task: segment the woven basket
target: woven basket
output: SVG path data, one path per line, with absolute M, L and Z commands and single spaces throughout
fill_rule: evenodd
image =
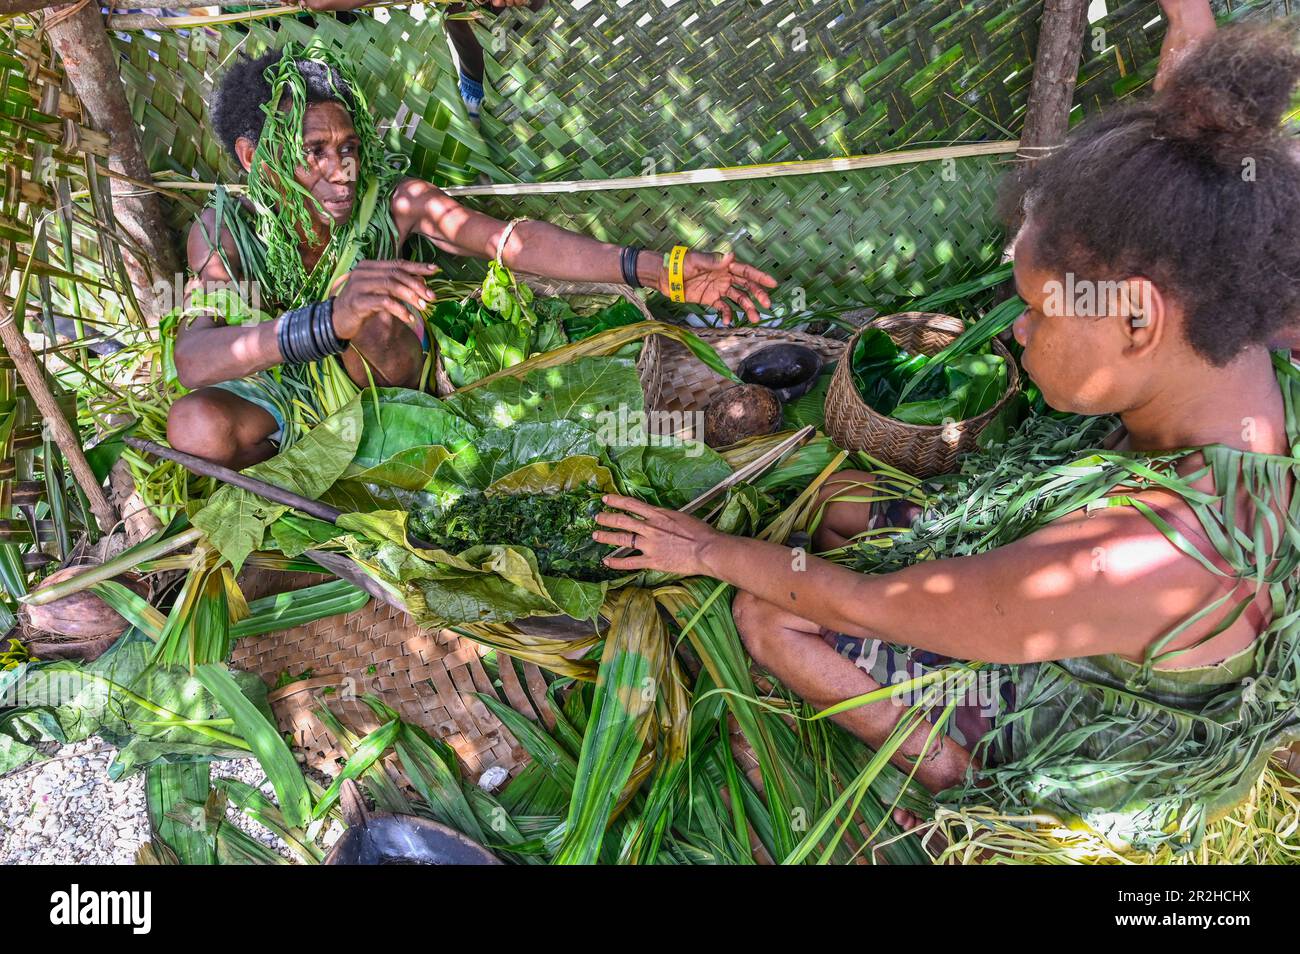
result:
M 1005 360 L 1008 371 L 1008 388 L 999 401 L 982 414 L 967 420 L 932 426 L 909 424 L 878 413 L 864 401 L 855 383 L 850 360 L 840 361 L 829 385 L 825 408 L 826 431 L 835 443 L 846 450 L 864 451 L 881 461 L 919 478 L 926 478 L 954 471 L 959 456 L 976 449 L 978 436 L 1019 391 L 1019 370 L 1010 352 L 994 338 L 991 348 Z M 901 347 L 929 355 L 939 352 L 965 329 L 958 318 L 938 314 L 911 312 L 878 318 L 861 328 L 847 344 L 845 354 L 851 355 L 860 335 L 869 328 L 881 328 Z
M 702 415 L 711 398 L 735 384 L 716 373 L 693 356 L 685 346 L 674 340 L 651 336 L 647 341 L 639 365 L 647 409 L 657 413 L 649 427 L 654 433 L 688 439 L 702 437 Z M 691 329 L 703 340 L 712 346 L 731 370 L 737 370 L 747 355 L 760 348 L 783 343 L 798 344 L 811 348 L 827 363 L 837 361 L 844 350 L 844 342 L 817 335 L 751 326 L 735 328 Z
M 268 698 L 279 725 L 310 767 L 330 775 L 336 774 L 347 753 L 313 712 L 323 704 L 358 735 L 375 730 L 381 723 L 360 697 L 371 692 L 408 721 L 453 746 L 467 775 L 475 781 L 489 768 L 502 767 L 512 776 L 529 761 L 526 752 L 478 697 L 479 693 L 500 698 L 527 718 L 552 726 L 554 719 L 545 700 L 546 683 L 539 667 L 523 663 L 523 679 L 504 658 L 498 668 L 502 688 L 498 691 L 481 661 L 487 649 L 448 630 L 421 629 L 408 615 L 373 599 L 360 609 L 290 629 L 237 641 L 231 660 L 233 667 L 255 673 L 271 687 L 284 675 L 309 677 L 270 691 Z M 261 572 L 241 578 L 241 588 L 248 599 L 311 585 L 329 577 Z

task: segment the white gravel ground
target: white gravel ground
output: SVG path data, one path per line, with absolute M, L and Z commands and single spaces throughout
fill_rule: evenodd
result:
M 56 750 L 50 759 L 24 767 L 0 779 L 0 864 L 134 864 L 137 850 L 149 837 L 142 770 L 119 782 L 108 780 L 107 769 L 117 751 L 96 736 Z M 261 788 L 269 797 L 274 795 L 257 760 L 241 759 L 213 763 L 213 776 L 232 777 Z M 228 812 L 233 822 L 251 835 L 290 858 L 282 841 L 232 807 Z M 335 824 L 325 842 L 333 842 L 341 826 Z

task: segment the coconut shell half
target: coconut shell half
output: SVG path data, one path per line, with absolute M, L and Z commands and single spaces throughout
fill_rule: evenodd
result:
M 720 392 L 708 403 L 704 413 L 704 441 L 710 447 L 725 447 L 750 437 L 772 433 L 779 428 L 781 420 L 781 405 L 775 394 L 768 388 L 755 384 L 739 384 Z
M 45 605 L 23 607 L 23 611 L 29 636 L 24 640 L 32 654 L 40 658 L 72 658 L 93 659 L 105 650 L 128 628 L 129 623 L 88 588 Z M 62 568 L 50 575 L 36 587 L 37 591 L 70 579 L 92 567 L 86 565 Z M 148 588 L 143 581 L 120 575 L 114 579 L 143 597 L 148 597 Z

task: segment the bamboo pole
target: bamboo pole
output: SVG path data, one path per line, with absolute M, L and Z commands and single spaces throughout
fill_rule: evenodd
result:
M 1084 22 L 1087 4 L 1086 0 L 1045 0 L 1039 27 L 1038 41 L 1024 123 L 1017 156 L 1027 168 L 1057 147 L 1065 138 L 1082 49 Z
M 95 476 L 84 454 L 79 436 L 64 417 L 46 382 L 43 370 L 33 354 L 30 346 L 5 303 L 0 299 L 0 334 L 4 347 L 35 403 L 61 452 L 67 461 L 78 484 L 85 493 L 93 514 L 101 530 L 106 533 L 111 532 L 118 522 L 118 515 Z
M 117 67 L 117 56 L 110 45 L 98 5 L 82 1 L 60 7 L 46 17 L 46 30 L 78 98 L 96 129 L 110 136 L 109 168 L 139 181 L 153 183 Z M 148 323 L 155 326 L 166 311 L 165 304 L 153 291 L 155 281 L 162 280 L 169 288 L 180 269 L 174 241 L 165 219 L 160 198 L 148 189 L 128 188 L 115 179 L 111 184 L 114 217 L 142 252 L 143 262 L 126 249 L 122 251 L 136 296 Z

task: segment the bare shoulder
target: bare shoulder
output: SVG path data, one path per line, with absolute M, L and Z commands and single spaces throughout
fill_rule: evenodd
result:
M 228 281 L 237 279 L 239 275 L 229 274 L 224 262 L 228 261 L 233 269 L 238 270 L 239 264 L 238 249 L 233 235 L 223 223 L 219 223 L 214 208 L 205 207 L 190 228 L 187 239 L 187 258 L 190 269 L 197 276 L 205 280 L 216 281 Z M 218 244 L 225 257 L 218 253 Z

